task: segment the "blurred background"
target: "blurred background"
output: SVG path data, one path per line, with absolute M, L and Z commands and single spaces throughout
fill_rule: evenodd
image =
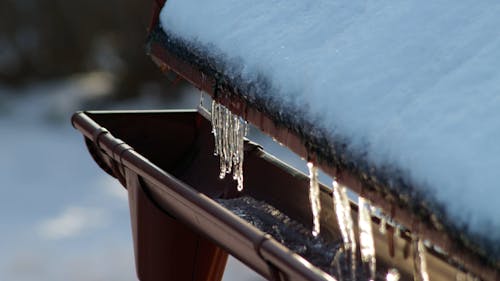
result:
M 183 83 L 172 83 L 173 77 L 164 77 L 145 54 L 144 45 L 150 14 L 150 1 L 136 0 L 107 1 L 85 0 L 64 1 L 60 0 L 0 0 L 0 232 L 0 280 L 20 281 L 25 280 L 57 281 L 62 280 L 136 280 L 126 191 L 116 181 L 102 172 L 94 163 L 87 152 L 80 134 L 71 127 L 70 118 L 73 111 L 92 109 L 120 109 L 193 108 L 199 104 L 199 92 Z M 223 280 L 261 280 L 258 276 L 231 258 Z

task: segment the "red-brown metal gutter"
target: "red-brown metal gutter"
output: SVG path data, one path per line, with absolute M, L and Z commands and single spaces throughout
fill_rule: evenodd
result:
M 268 203 L 303 225 L 310 228 L 312 219 L 308 197 L 308 177 L 268 154 L 255 144 L 245 142 L 245 193 L 237 193 L 235 182 L 230 179 L 222 180 L 218 178 L 219 161 L 213 155 L 214 143 L 207 111 L 138 111 L 116 112 L 79 112 L 73 116 L 72 123 L 84 136 L 91 155 L 101 168 L 117 178 L 128 189 L 137 271 L 140 280 L 220 280 L 228 252 L 269 280 L 332 280 L 334 279 L 266 234 L 219 205 L 214 199 L 239 197 L 245 195 Z M 408 250 L 410 243 L 408 236 L 397 237 L 389 225 L 387 235 L 374 231 L 378 267 L 382 271 L 392 266 L 397 266 L 405 280 L 411 279 L 412 263 Z M 322 238 L 340 241 L 330 190 L 322 185 L 320 197 L 323 208 L 321 212 Z M 429 275 L 435 281 L 453 280 L 458 271 L 437 253 L 427 253 Z M 357 207 L 352 203 L 353 218 L 357 218 Z M 378 229 L 379 222 L 375 217 L 372 228 Z

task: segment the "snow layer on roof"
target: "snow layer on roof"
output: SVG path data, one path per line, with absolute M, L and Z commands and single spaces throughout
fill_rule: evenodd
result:
M 302 0 L 168 0 L 161 14 L 161 24 L 167 33 L 198 44 L 239 64 L 239 74 L 250 81 L 259 73 L 272 82 L 272 91 L 260 94 L 273 95 L 284 103 L 302 107 L 310 120 L 318 120 L 318 126 L 350 140 L 352 148 L 367 152 L 369 161 L 379 166 L 389 163 L 405 171 L 412 183 L 446 207 L 448 213 L 460 224 L 468 224 L 473 230 L 500 239 L 500 206 L 497 202 L 500 197 L 500 31 L 500 1 L 444 0 L 431 1 L 405 0 L 401 1 L 383 0 L 318 0 L 314 1 Z

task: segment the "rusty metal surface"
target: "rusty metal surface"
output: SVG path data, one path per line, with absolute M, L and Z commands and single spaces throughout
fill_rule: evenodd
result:
M 402 199 L 387 188 L 369 179 L 363 178 L 362 174 L 354 173 L 348 168 L 325 161 L 324 156 L 320 154 L 296 131 L 278 122 L 270 115 L 262 111 L 256 106 L 237 93 L 231 92 L 233 87 L 221 87 L 213 72 L 209 71 L 205 67 L 179 57 L 168 49 L 159 41 L 151 40 L 149 44 L 149 54 L 153 60 L 163 72 L 173 71 L 198 88 L 209 94 L 218 102 L 230 109 L 233 113 L 241 116 L 264 132 L 289 148 L 303 158 L 316 163 L 323 171 L 336 178 L 338 182 L 347 186 L 357 193 L 371 201 L 412 232 L 417 233 L 421 237 L 430 241 L 448 253 L 456 262 L 461 264 L 468 270 L 485 280 L 496 280 L 500 277 L 498 264 L 489 260 L 488 256 L 469 240 L 451 230 L 443 231 L 443 226 L 432 213 L 426 210 L 423 215 L 408 207 L 408 202 Z

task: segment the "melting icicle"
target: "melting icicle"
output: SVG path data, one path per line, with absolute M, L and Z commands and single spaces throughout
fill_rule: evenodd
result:
M 412 234 L 413 257 L 413 269 L 414 281 L 429 281 L 429 277 L 428 277 L 426 260 L 425 253 L 425 247 L 423 241 L 417 236 Z
M 342 235 L 345 253 L 351 253 L 350 258 L 352 280 L 356 280 L 355 276 L 356 268 L 356 243 L 354 231 L 354 226 L 351 214 L 351 210 L 345 187 L 340 185 L 334 179 L 333 184 L 333 201 L 338 222 L 340 230 Z
M 387 274 L 386 277 L 386 281 L 399 281 L 400 277 L 400 274 L 398 270 L 394 268 L 390 268 L 392 269 L 389 269 Z
M 243 169 L 244 147 L 244 138 L 247 133 L 247 122 L 240 122 L 240 120 L 235 120 L 236 124 L 235 144 L 234 148 L 236 153 L 233 158 L 234 171 L 233 172 L 233 179 L 237 181 L 238 185 L 237 187 L 238 191 L 243 191 Z
M 214 155 L 219 156 L 220 162 L 220 173 L 219 177 L 222 179 L 233 170 L 233 179 L 237 181 L 237 188 L 240 192 L 243 188 L 243 169 L 244 147 L 244 138 L 247 133 L 247 123 L 240 120 L 238 116 L 231 113 L 228 109 L 214 101 L 212 103 L 212 133 L 214 134 L 215 142 L 215 148 Z
M 379 232 L 382 234 L 386 234 L 387 232 L 387 218 L 384 214 L 383 216 L 382 214 L 379 227 Z
M 320 213 L 321 209 L 320 200 L 320 194 L 318 178 L 318 172 L 317 168 L 310 161 L 307 165 L 309 169 L 310 183 L 309 196 L 313 217 L 313 230 L 312 232 L 313 236 L 317 236 L 320 232 Z
M 370 275 L 370 280 L 375 280 L 376 268 L 376 261 L 375 252 L 374 241 L 371 222 L 371 206 L 370 201 L 360 196 L 358 197 L 359 213 L 358 225 L 359 227 L 359 236 L 361 255 L 362 261 L 364 264 L 368 264 Z

